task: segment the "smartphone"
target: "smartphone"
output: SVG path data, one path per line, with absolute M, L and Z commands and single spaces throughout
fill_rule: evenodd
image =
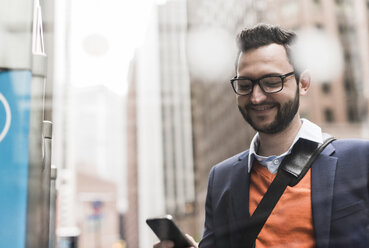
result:
M 184 248 L 193 246 L 191 242 L 190 242 L 184 234 L 175 223 L 171 215 L 166 215 L 166 216 L 155 218 L 150 218 L 146 220 L 146 222 L 161 241 L 168 240 L 174 241 L 175 246 L 173 247 L 178 248 Z

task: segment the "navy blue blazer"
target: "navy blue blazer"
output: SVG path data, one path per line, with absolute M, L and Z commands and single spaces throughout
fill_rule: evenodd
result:
M 336 140 L 325 148 L 313 164 L 311 168 L 311 190 L 313 221 L 315 237 L 317 248 L 340 247 L 369 248 L 369 197 L 368 188 L 369 166 L 369 141 L 359 140 Z M 240 240 L 249 217 L 249 206 L 248 197 L 249 193 L 248 150 L 230 158 L 218 164 L 211 169 L 206 200 L 206 213 L 203 237 L 199 245 L 200 248 L 231 248 L 243 247 Z

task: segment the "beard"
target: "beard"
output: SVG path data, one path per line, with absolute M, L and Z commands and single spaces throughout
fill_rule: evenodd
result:
M 277 109 L 277 114 L 275 118 L 271 123 L 266 126 L 260 127 L 253 121 L 248 113 L 253 104 L 250 103 L 245 106 L 245 108 L 238 107 L 243 117 L 251 126 L 255 130 L 262 133 L 269 134 L 275 134 L 280 132 L 286 129 L 293 119 L 297 112 L 299 108 L 299 88 L 297 88 L 295 98 L 283 104 L 275 102 L 269 103 L 274 105 Z

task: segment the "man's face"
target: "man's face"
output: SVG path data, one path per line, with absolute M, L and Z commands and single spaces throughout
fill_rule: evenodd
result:
M 283 90 L 273 94 L 267 94 L 263 92 L 259 85 L 255 85 L 252 94 L 245 96 L 237 96 L 238 106 L 241 113 L 245 120 L 257 131 L 268 134 L 273 134 L 283 131 L 291 122 L 296 116 L 299 106 L 299 89 L 294 76 L 285 78 Z M 293 71 L 293 68 L 289 61 L 284 47 L 277 44 L 271 44 L 255 49 L 241 53 L 239 57 L 238 64 L 237 76 L 242 76 L 254 79 L 270 74 L 277 74 L 282 75 Z

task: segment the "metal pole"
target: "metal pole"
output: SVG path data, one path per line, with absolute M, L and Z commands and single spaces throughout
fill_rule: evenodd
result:
M 50 184 L 50 212 L 49 231 L 49 248 L 55 248 L 56 241 L 56 237 L 55 233 L 56 229 L 56 205 L 57 193 L 56 184 L 57 174 L 57 170 L 56 166 L 52 165 L 51 167 Z

